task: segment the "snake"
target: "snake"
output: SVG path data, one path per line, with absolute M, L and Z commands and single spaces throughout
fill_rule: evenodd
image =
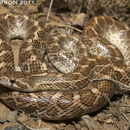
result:
M 18 111 L 22 111 L 31 116 L 46 120 L 64 120 L 79 117 L 83 115 L 92 113 L 104 107 L 110 100 L 113 95 L 130 91 L 130 77 L 129 73 L 130 59 L 130 30 L 128 26 L 115 20 L 109 16 L 95 16 L 85 23 L 83 30 L 81 33 L 74 31 L 63 31 L 62 27 L 59 28 L 55 26 L 47 27 L 42 23 L 25 15 L 11 14 L 0 15 L 0 100 L 10 108 Z

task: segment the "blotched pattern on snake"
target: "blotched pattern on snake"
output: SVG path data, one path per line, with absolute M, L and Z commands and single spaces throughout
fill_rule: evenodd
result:
M 121 92 L 130 91 L 130 77 L 129 73 L 130 61 L 130 31 L 129 27 L 118 22 L 107 16 L 97 16 L 89 20 L 84 27 L 81 37 L 76 37 L 76 35 L 64 33 L 59 33 L 55 27 L 51 27 L 52 30 L 46 32 L 47 28 L 40 23 L 26 16 L 7 14 L 0 17 L 0 85 L 1 83 L 0 99 L 11 108 L 22 111 L 33 116 L 43 119 L 54 120 L 62 120 L 76 117 L 96 111 L 103 107 L 114 94 Z

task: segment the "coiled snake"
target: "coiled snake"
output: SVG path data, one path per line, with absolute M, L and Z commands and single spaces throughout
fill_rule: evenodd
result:
M 98 16 L 91 19 L 85 26 L 82 34 L 83 38 L 78 38 L 74 36 L 66 35 L 55 35 L 59 38 L 53 38 L 47 42 L 46 39 L 46 33 L 40 23 L 26 16 L 8 14 L 0 17 L 0 85 L 1 83 L 0 92 L 0 99 L 11 108 L 18 110 L 24 111 L 24 112 L 42 119 L 55 120 L 63 120 L 72 118 L 96 111 L 103 107 L 113 95 L 119 92 L 123 92 L 130 89 L 130 79 L 129 75 L 130 57 L 130 28 L 118 22 L 107 16 Z M 47 61 L 55 71 L 49 71 L 44 61 L 47 56 Z

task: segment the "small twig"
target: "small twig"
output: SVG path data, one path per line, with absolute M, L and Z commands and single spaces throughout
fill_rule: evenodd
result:
M 82 7 L 82 6 L 81 4 L 78 10 L 78 14 L 80 14 Z
M 126 117 L 126 113 L 125 115 L 122 111 L 121 113 L 122 115 L 130 125 L 130 122 L 127 116 Z
M 74 27 L 67 25 L 63 24 L 51 23 L 47 23 L 46 26 L 52 26 L 65 27 L 75 30 L 82 33 L 83 31 L 80 30 Z
M 48 22 L 51 10 L 53 2 L 53 0 L 51 0 L 48 12 L 47 17 L 47 22 Z

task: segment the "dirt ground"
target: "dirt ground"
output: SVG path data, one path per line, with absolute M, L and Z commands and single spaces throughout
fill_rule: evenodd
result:
M 89 115 L 85 115 L 79 118 L 74 119 L 60 122 L 58 121 L 45 121 L 37 119 L 30 117 L 24 113 L 11 110 L 2 103 L 0 103 L 0 130 L 30 130 L 34 129 L 41 130 L 129 130 L 130 128 L 130 97 L 127 93 L 122 95 L 118 95 L 114 96 L 111 100 L 111 104 L 106 105 L 106 106 L 99 111 L 95 113 Z M 103 0 L 98 0 L 98 2 L 95 0 L 87 0 L 89 1 L 81 0 L 54 0 L 52 6 L 50 14 L 48 19 L 52 21 L 61 22 L 61 23 L 65 23 L 69 21 L 72 22 L 75 16 L 75 14 L 82 14 L 80 13 L 86 14 L 85 16 L 86 20 L 88 20 L 92 17 L 98 15 L 108 15 L 130 26 L 130 5 L 127 0 L 109 0 L 111 1 L 106 0 L 102 1 Z M 18 13 L 28 15 L 39 21 L 46 21 L 49 8 L 51 1 L 49 0 L 37 0 L 39 1 L 33 0 L 20 2 L 20 0 L 18 0 L 18 4 L 12 4 L 11 2 L 7 4 L 4 4 L 0 3 L 0 15 L 6 14 L 9 13 Z M 75 24 L 81 25 L 80 20 Z

